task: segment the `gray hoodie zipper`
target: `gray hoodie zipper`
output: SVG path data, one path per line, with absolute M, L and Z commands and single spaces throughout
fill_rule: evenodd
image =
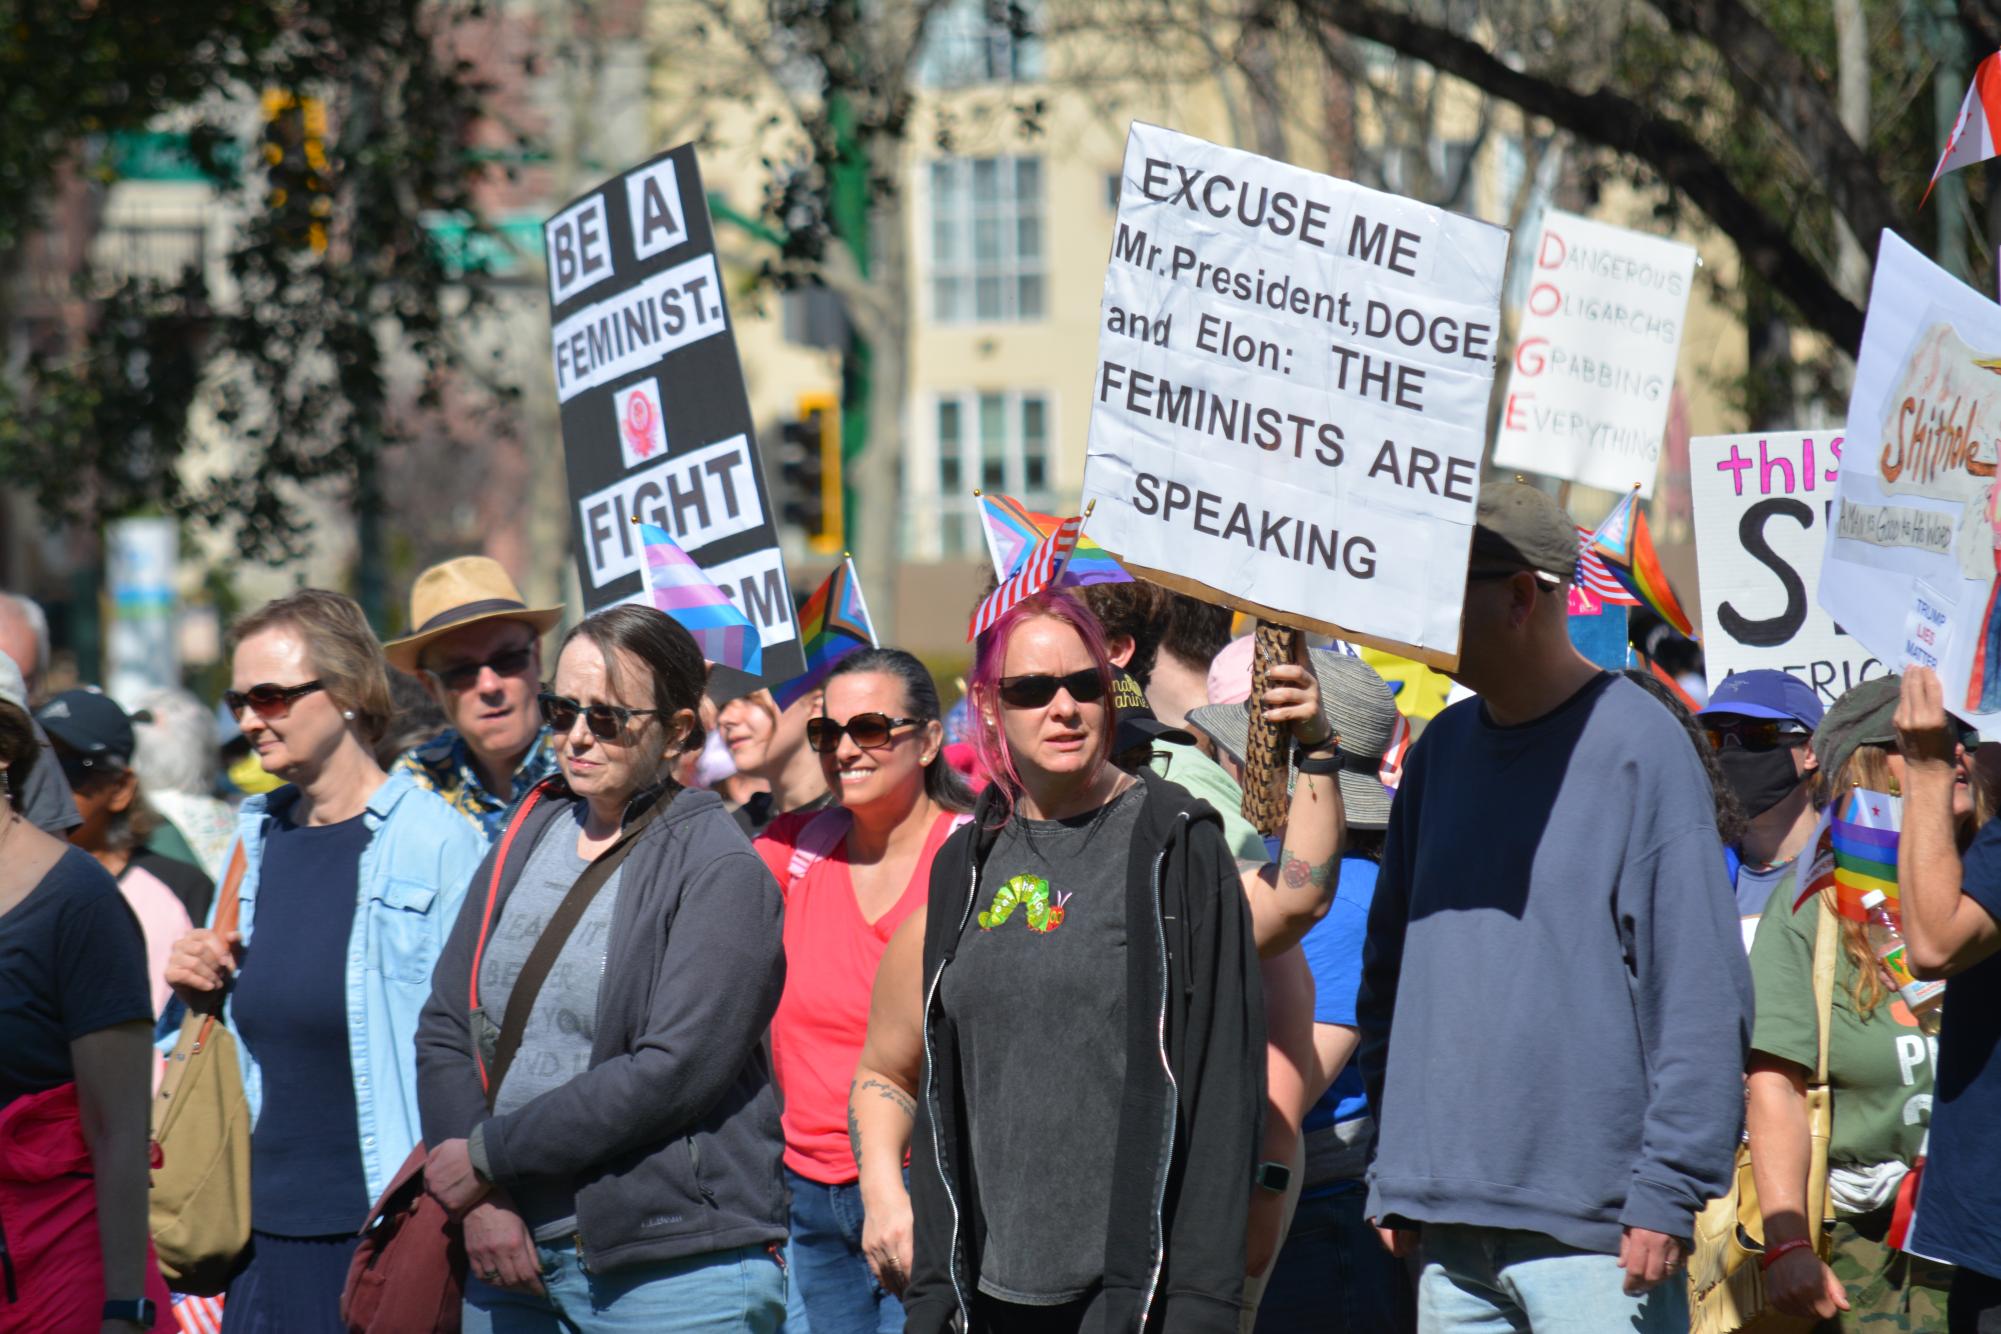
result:
M 934 1161 L 951 1206 L 953 1223 L 949 1250 L 948 1271 L 954 1291 L 962 1328 L 970 1328 L 969 1311 L 957 1270 L 960 1223 L 959 1209 L 949 1173 L 944 1164 L 937 1127 L 942 1123 L 936 1093 L 936 1071 L 932 1048 L 932 1007 L 941 982 L 944 964 L 942 960 L 926 994 L 923 1026 L 925 1065 L 930 1074 L 925 1092 L 933 1119 L 933 1139 Z M 966 922 L 970 919 L 977 896 L 979 867 L 975 861 L 970 876 L 968 893 L 956 931 L 962 936 Z
M 1158 1172 L 1153 1237 L 1156 1249 L 1154 1263 L 1140 1311 L 1139 1328 L 1144 1331 L 1164 1263 L 1164 1192 L 1169 1173 L 1178 1111 L 1178 1086 L 1168 1058 L 1165 1039 L 1165 1023 L 1167 1015 L 1169 975 L 1162 901 L 1164 893 L 1164 864 L 1167 850 L 1164 846 L 1156 856 L 1154 868 L 1154 904 L 1161 969 L 1160 1008 L 1157 1029 L 1160 1059 L 1170 1092 L 1167 1100 L 1162 1145 L 1163 1158 Z M 1176 818 L 1186 822 L 1186 813 L 1177 813 Z

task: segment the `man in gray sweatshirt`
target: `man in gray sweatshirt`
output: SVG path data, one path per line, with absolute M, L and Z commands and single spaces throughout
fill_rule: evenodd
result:
M 1480 696 L 1448 708 L 1431 723 L 1410 757 L 1394 808 L 1370 920 L 1358 1006 L 1359 1060 L 1379 1129 L 1367 1211 L 1401 1248 L 1416 1230 L 1422 1243 L 1421 1327 L 1429 1334 L 1468 1329 L 1686 1331 L 1688 1317 L 1682 1269 L 1696 1211 L 1726 1188 L 1740 1131 L 1752 992 L 1705 772 L 1680 724 L 1647 692 L 1581 658 L 1568 639 L 1566 586 L 1576 574 L 1576 528 L 1548 495 L 1515 482 L 1486 486 L 1479 505 L 1457 678 Z

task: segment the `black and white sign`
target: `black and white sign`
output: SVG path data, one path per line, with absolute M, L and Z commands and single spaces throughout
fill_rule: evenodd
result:
M 642 592 L 642 559 L 635 517 L 665 528 L 759 628 L 766 680 L 786 680 L 804 670 L 786 577 L 713 241 L 713 233 L 693 146 L 681 146 L 608 182 L 560 212 L 544 227 L 552 308 L 552 353 L 574 513 L 573 546 L 587 609 L 596 611 Z
M 1462 596 L 1483 453 L 1507 231 L 1399 197 L 1138 122 L 1129 133 L 1116 234 L 1106 280 L 1084 493 L 1097 504 L 1086 530 L 1093 539 L 1150 577 L 1269 618 L 1368 642 L 1444 667 L 1456 662 Z
M 1837 430 L 1700 437 L 1691 440 L 1689 466 L 1700 585 L 1704 656 L 1711 691 L 1732 673 L 1755 669 L 1779 669 L 1814 687 L 1827 705 L 1861 681 L 1893 670 L 1840 628 L 1814 600 L 1833 511 L 1844 438 Z

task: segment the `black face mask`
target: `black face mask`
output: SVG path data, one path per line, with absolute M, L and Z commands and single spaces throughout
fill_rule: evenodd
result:
M 1756 818 L 1785 800 L 1806 779 L 1797 771 L 1791 747 L 1780 746 L 1766 751 L 1753 751 L 1732 747 L 1718 753 L 1718 762 L 1731 791 L 1750 818 Z

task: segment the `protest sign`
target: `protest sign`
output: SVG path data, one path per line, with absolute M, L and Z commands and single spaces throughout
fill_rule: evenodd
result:
M 1133 569 L 1170 586 L 1281 623 L 1374 644 L 1437 666 L 1456 664 L 1461 606 L 1492 374 L 1506 231 L 1395 196 L 1138 122 L 1129 133 L 1114 245 L 1106 275 L 1084 494 L 1098 502 L 1088 535 Z
M 1813 600 L 1832 516 L 1843 438 L 1839 430 L 1698 437 L 1690 441 L 1690 472 L 1708 686 L 1712 692 L 1728 674 L 1752 669 L 1779 669 L 1812 686 L 1827 705 L 1864 679 L 1894 670 L 1838 626 Z
M 1495 449 L 1496 466 L 1523 469 L 1609 490 L 1626 491 L 1638 483 L 1643 498 L 1651 498 L 1667 417 L 1696 251 L 1684 245 L 1554 211 L 1548 213 L 1537 246 L 1530 289 L 1524 302 Z
M 1850 402 L 1835 505 L 1818 592 L 1819 606 L 1885 663 L 1936 660 L 1948 709 L 1971 722 L 2001 721 L 2001 617 L 1995 616 L 1996 560 L 2001 547 L 2001 490 L 1996 488 L 1997 430 L 2001 430 L 2001 310 L 1887 230 L 1880 245 Z M 1930 629 L 1923 641 L 1909 633 L 1922 624 Z
M 573 548 L 587 611 L 644 598 L 638 519 L 663 527 L 756 626 L 762 647 L 763 680 L 786 680 L 804 669 L 790 593 L 715 251 L 712 227 L 693 146 L 686 144 L 606 182 L 556 214 L 544 227 L 552 317 L 552 352 L 573 514 Z

